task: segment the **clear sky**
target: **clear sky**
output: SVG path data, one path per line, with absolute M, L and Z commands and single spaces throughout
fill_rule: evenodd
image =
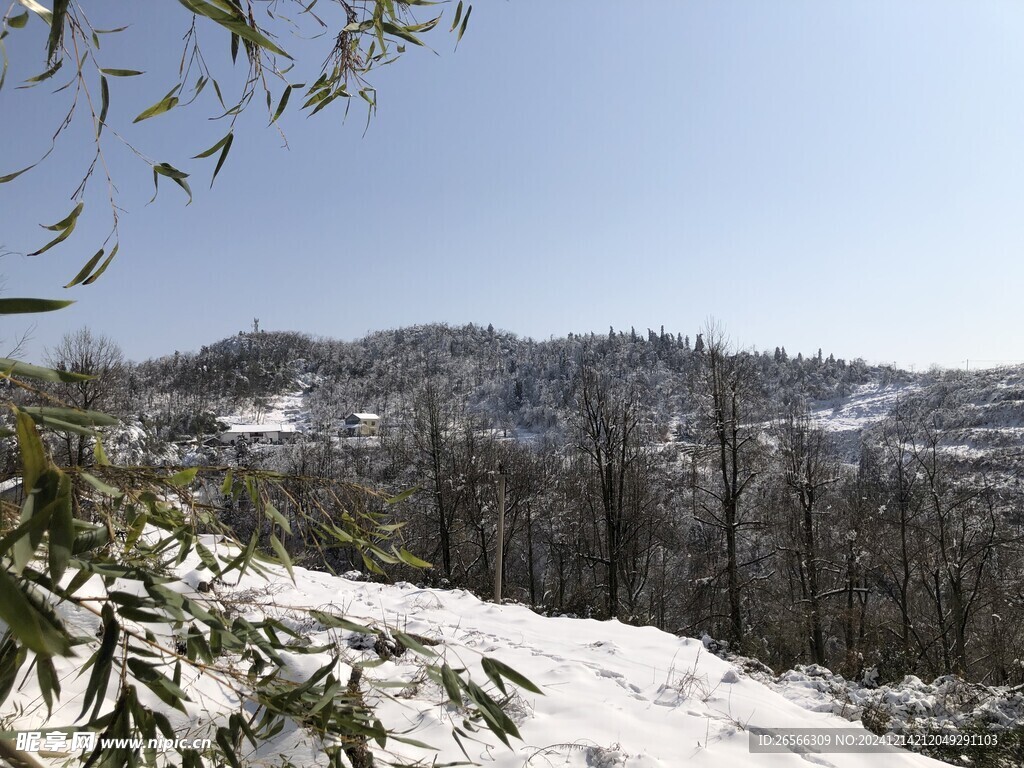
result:
M 94 178 L 82 223 L 67 243 L 41 256 L 0 259 L 6 295 L 71 296 L 76 306 L 38 321 L 31 350 L 36 357 L 65 331 L 86 325 L 117 340 L 132 359 L 194 349 L 252 325 L 350 339 L 374 330 L 426 322 L 491 324 L 535 339 L 593 330 L 654 328 L 694 335 L 711 315 L 743 346 L 896 362 L 907 367 L 982 361 L 1021 361 L 1024 212 L 1024 5 L 1014 0 L 972 2 L 828 0 L 728 1 L 476 0 L 468 33 L 456 50 L 445 33 L 431 35 L 437 54 L 414 50 L 375 77 L 381 107 L 364 134 L 364 112 L 357 103 L 345 122 L 340 102 L 311 119 L 292 111 L 282 119 L 288 150 L 258 103 L 240 123 L 230 157 L 211 191 L 212 162 L 188 160 L 224 135 L 209 88 L 195 105 L 132 126 L 131 118 L 171 88 L 188 17 L 178 2 L 88 2 L 95 26 L 134 23 L 128 32 L 103 39 L 104 66 L 147 70 L 145 77 L 112 79 L 110 121 L 149 155 L 192 172 L 193 205 L 166 179 L 154 204 L 150 168 L 111 142 L 107 155 L 123 204 L 120 256 L 96 285 L 64 291 L 62 287 L 101 244 L 108 226 L 103 178 Z M 11 87 L 42 70 L 44 27 L 36 18 L 5 41 L 12 68 L 0 97 L 0 175 L 25 165 L 45 150 L 58 115 L 51 87 L 22 92 Z M 0 245 L 25 253 L 45 242 L 37 225 L 62 219 L 84 167 L 85 124 L 37 170 L 0 187 Z M 224 35 L 207 24 L 200 28 L 214 68 L 226 72 Z M 284 45 L 319 66 L 325 42 L 284 39 Z M 1 336 L 12 339 L 19 329 L 8 321 Z

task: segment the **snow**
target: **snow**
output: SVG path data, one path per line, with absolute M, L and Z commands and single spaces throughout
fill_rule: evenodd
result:
M 838 407 L 822 407 L 813 411 L 812 418 L 825 429 L 834 432 L 859 432 L 883 420 L 890 412 L 899 400 L 920 390 L 919 385 L 891 384 L 880 387 L 875 383 L 858 386 Z
M 505 662 L 540 686 L 545 695 L 519 691 L 507 706 L 524 739 L 507 748 L 485 730 L 466 746 L 472 760 L 497 768 L 553 767 L 656 768 L 685 765 L 739 768 L 812 764 L 840 768 L 876 768 L 878 757 L 870 754 L 750 754 L 750 734 L 778 728 L 859 728 L 829 711 L 809 711 L 806 701 L 794 701 L 708 651 L 701 641 L 613 621 L 539 616 L 523 606 L 487 604 L 464 590 L 423 589 L 408 583 L 389 585 L 356 581 L 296 567 L 294 584 L 280 571 L 269 581 L 248 573 L 234 586 L 218 585 L 213 592 L 194 591 L 208 576 L 194 556 L 178 567 L 183 589 L 196 599 L 218 599 L 253 620 L 272 614 L 307 632 L 312 642 L 345 648 L 348 663 L 377 658 L 371 642 L 348 630 L 326 629 L 306 613 L 310 608 L 335 612 L 368 626 L 388 627 L 441 642 L 435 648 L 452 667 L 467 667 L 476 681 L 487 683 L 479 663 L 484 654 Z M 429 750 L 391 741 L 379 757 L 427 765 L 465 759 L 451 735 L 451 725 L 461 723 L 463 714 L 447 703 L 439 687 L 423 674 L 424 659 L 409 650 L 365 671 L 363 683 L 398 681 L 398 687 L 379 687 L 366 694 L 385 724 L 433 747 Z M 188 717 L 173 715 L 181 736 L 202 735 L 199 723 L 231 709 L 235 700 L 210 674 L 182 679 L 193 702 Z M 283 751 L 294 764 L 325 764 L 324 756 L 302 731 L 293 728 L 242 761 L 248 765 L 280 763 Z M 87 676 L 77 676 L 79 660 L 60 667 L 64 695 L 54 718 L 63 725 L 78 713 Z M 25 712 L 9 728 L 40 728 L 44 716 L 31 681 L 4 706 L 8 712 Z M 288 675 L 299 680 L 327 661 L 327 655 L 291 656 Z M 886 754 L 884 765 L 909 768 L 944 765 L 919 754 Z M 66 619 L 83 635 L 96 632 L 97 620 L 91 613 L 65 608 Z M 227 556 L 226 545 L 206 536 L 203 543 Z M 120 582 L 116 589 L 140 588 L 137 583 Z

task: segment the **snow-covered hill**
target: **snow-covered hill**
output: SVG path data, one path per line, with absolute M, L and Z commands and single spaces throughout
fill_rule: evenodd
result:
M 311 609 L 328 610 L 382 630 L 387 627 L 439 642 L 433 648 L 451 667 L 466 667 L 477 681 L 486 682 L 479 661 L 486 655 L 512 666 L 542 688 L 544 696 L 519 690 L 506 709 L 524 737 L 507 748 L 484 729 L 465 745 L 472 761 L 497 768 L 563 766 L 598 768 L 750 767 L 815 765 L 856 768 L 932 766 L 943 764 L 916 754 L 811 754 L 799 747 L 782 754 L 751 754 L 751 738 L 778 728 L 856 728 L 860 726 L 828 713 L 810 711 L 708 652 L 700 641 L 611 621 L 539 616 L 523 606 L 486 604 L 467 592 L 424 589 L 405 582 L 392 586 L 354 581 L 296 567 L 294 583 L 280 570 L 268 580 L 247 573 L 238 583 L 198 592 L 199 582 L 210 577 L 193 557 L 178 568 L 191 598 L 217 601 L 254 622 L 269 614 L 283 618 L 317 644 L 344 648 L 348 663 L 376 658 L 373 639 L 352 631 L 327 628 L 305 613 Z M 441 688 L 424 674 L 425 658 L 409 650 L 367 669 L 362 680 L 384 724 L 428 745 L 430 749 L 391 742 L 377 757 L 410 765 L 446 764 L 466 759 L 451 735 L 451 724 L 461 724 L 463 713 L 445 701 Z M 231 709 L 232 699 L 210 675 L 184 675 L 182 685 L 192 701 L 188 716 L 168 711 L 180 736 L 202 736 L 204 727 Z M 272 745 L 244 756 L 246 765 L 323 764 L 325 756 L 300 730 L 280 734 Z M 73 663 L 57 667 L 65 694 L 48 725 L 68 722 L 78 712 L 86 678 Z M 7 728 L 30 729 L 45 725 L 35 689 L 28 684 L 5 706 L 9 713 L 25 713 L 8 719 Z M 329 659 L 328 654 L 294 656 L 289 671 L 298 681 Z M 96 634 L 98 619 L 80 610 L 65 617 L 83 635 Z M 205 537 L 207 546 L 225 548 L 212 537 Z

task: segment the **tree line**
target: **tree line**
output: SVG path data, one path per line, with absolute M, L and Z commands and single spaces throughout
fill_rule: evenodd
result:
M 195 353 L 130 365 L 122 360 L 104 376 L 111 405 L 165 440 L 215 433 L 217 410 L 266 404 L 277 392 L 303 387 L 310 413 L 305 442 L 233 455 L 228 460 L 306 477 L 319 476 L 383 490 L 382 497 L 359 497 L 370 511 L 402 526 L 406 548 L 435 565 L 413 578 L 490 595 L 494 578 L 498 471 L 507 477 L 504 573 L 505 595 L 544 612 L 610 618 L 690 635 L 707 634 L 776 668 L 816 662 L 853 676 L 887 679 L 951 673 L 995 684 L 1024 683 L 1024 519 L 1014 463 L 1006 450 L 956 451 L 965 420 L 970 382 L 933 372 L 930 383 L 901 372 L 814 355 L 807 358 L 734 349 L 719 327 L 709 325 L 691 340 L 681 334 L 616 332 L 537 342 L 475 326 L 458 329 L 435 326 L 383 332 L 349 344 L 296 334 L 244 333 Z M 908 384 L 887 415 L 851 439 L 825 428 L 819 415 L 869 381 L 875 386 Z M 339 440 L 336 427 L 348 410 L 379 411 L 385 427 L 377 440 Z M 290 544 L 297 558 L 339 569 L 364 567 L 355 551 L 305 551 L 297 541 Z M 73 369 L 77 366 L 65 344 L 50 362 Z M 407 489 L 417 490 L 393 508 L 380 499 Z M 284 514 L 302 501 L 299 492 L 278 502 Z M 244 529 L 245 509 L 223 510 Z M 79 445 L 67 443 L 71 463 L 84 453 Z

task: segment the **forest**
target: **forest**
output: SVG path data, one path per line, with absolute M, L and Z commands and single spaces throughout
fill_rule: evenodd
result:
M 819 663 L 851 679 L 879 682 L 954 674 L 991 685 L 1024 685 L 1024 519 L 1020 465 L 1024 372 L 1019 368 L 915 373 L 828 356 L 738 349 L 714 322 L 690 335 L 633 329 L 536 341 L 482 326 L 428 325 L 377 332 L 353 343 L 253 328 L 198 350 L 135 363 L 126 361 L 114 341 L 84 330 L 68 335 L 47 361 L 56 369 L 103 374 L 97 380 L 50 386 L 65 403 L 114 413 L 123 421 L 104 441 L 108 453 L 129 464 L 236 466 L 343 482 L 351 494 L 319 499 L 316 484 L 298 483 L 276 505 L 293 522 L 297 508 L 312 501 L 327 510 L 353 505 L 399 528 L 406 549 L 434 565 L 422 573 L 398 564 L 388 576 L 491 595 L 497 546 L 497 474 L 507 478 L 503 595 L 545 614 L 608 618 L 701 638 L 779 669 Z M 221 446 L 214 437 L 232 421 L 272 419 L 277 398 L 290 393 L 302 404 L 291 417 L 302 434 L 295 444 Z M 342 572 L 370 567 L 354 549 L 322 550 L 298 529 L 286 543 L 295 563 Z M 244 539 L 254 531 L 265 539 L 272 527 L 241 500 L 220 497 L 211 483 L 209 501 Z M 380 436 L 343 439 L 339 425 L 354 410 L 380 414 Z M 70 433 L 52 449 L 69 466 L 90 460 L 89 438 Z M 14 474 L 12 446 L 5 446 L 6 473 Z

